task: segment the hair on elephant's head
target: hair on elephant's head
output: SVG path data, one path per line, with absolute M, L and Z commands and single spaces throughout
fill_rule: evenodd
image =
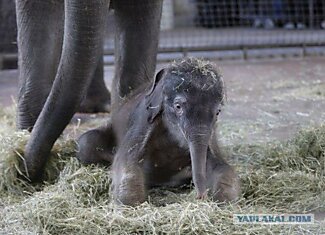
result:
M 193 179 L 199 197 L 203 197 L 206 193 L 205 178 L 206 159 L 208 146 L 212 131 L 216 122 L 225 98 L 225 88 L 223 80 L 220 74 L 214 65 L 206 61 L 192 58 L 173 63 L 168 67 L 162 70 L 157 74 L 153 85 L 146 96 L 146 102 L 149 122 L 154 122 L 156 117 L 161 116 L 164 123 L 168 130 L 182 146 L 187 146 L 190 152 L 192 165 Z

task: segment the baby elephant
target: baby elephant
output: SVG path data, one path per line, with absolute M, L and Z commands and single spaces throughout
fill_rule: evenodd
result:
M 178 186 L 193 180 L 197 194 L 197 198 L 202 199 L 208 194 L 215 200 L 222 201 L 228 201 L 236 199 L 239 193 L 239 179 L 232 168 L 222 157 L 217 142 L 215 131 L 216 122 L 222 106 L 225 95 L 223 80 L 212 64 L 207 62 L 191 58 L 172 64 L 158 73 L 155 78 L 153 84 L 146 84 L 136 90 L 112 115 L 111 125 L 90 131 L 80 137 L 78 159 L 85 164 L 104 162 L 112 163 L 113 179 L 113 196 L 116 201 L 128 205 L 133 205 L 146 201 L 146 190 L 151 187 L 158 186 Z M 112 149 L 117 148 L 114 155 Z

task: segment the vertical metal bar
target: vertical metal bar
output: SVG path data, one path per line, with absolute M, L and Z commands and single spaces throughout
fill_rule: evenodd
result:
M 314 5 L 313 0 L 309 0 L 308 2 L 309 14 L 309 28 L 313 28 L 314 26 Z
M 248 58 L 247 48 L 245 47 L 242 48 L 243 54 L 243 59 L 245 60 L 249 59 Z
M 1 53 L 0 55 L 0 70 L 2 70 L 3 66 L 3 57 Z

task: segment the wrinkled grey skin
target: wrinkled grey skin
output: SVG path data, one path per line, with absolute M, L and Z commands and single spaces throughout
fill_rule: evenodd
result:
M 215 133 L 215 125 L 224 99 L 224 88 L 222 79 L 212 65 L 193 59 L 188 59 L 163 70 L 158 73 L 153 84 L 146 84 L 138 89 L 135 95 L 129 98 L 112 117 L 112 124 L 87 132 L 79 138 L 79 150 L 78 157 L 81 162 L 86 164 L 95 163 L 112 163 L 113 177 L 113 194 L 116 201 L 128 205 L 133 205 L 146 201 L 146 189 L 155 186 L 178 186 L 193 180 L 199 199 L 205 198 L 208 192 L 215 200 L 228 201 L 236 199 L 239 193 L 239 180 L 233 169 L 225 162 L 219 149 Z M 114 145 L 116 150 L 114 154 Z
M 112 106 L 121 102 L 124 96 L 154 75 L 162 4 L 162 0 L 116 0 L 112 1 L 104 0 L 16 0 L 17 23 L 18 31 L 19 65 L 20 69 L 17 122 L 18 128 L 32 130 L 31 136 L 25 149 L 25 172 L 31 181 L 39 180 L 51 149 L 56 140 L 67 125 L 76 111 L 107 111 L 110 97 L 103 80 L 102 48 L 106 25 L 106 18 L 109 7 L 115 9 L 116 33 L 116 72 L 113 83 L 112 94 Z

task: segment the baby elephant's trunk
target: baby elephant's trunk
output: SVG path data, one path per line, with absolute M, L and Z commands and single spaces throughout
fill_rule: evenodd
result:
M 197 193 L 197 198 L 202 199 L 206 196 L 207 191 L 206 182 L 206 169 L 207 155 L 208 145 L 211 133 L 212 132 L 208 128 L 204 128 L 200 127 L 199 130 L 193 132 L 189 137 L 189 146 L 191 158 L 192 170 L 192 176 L 193 180 Z

